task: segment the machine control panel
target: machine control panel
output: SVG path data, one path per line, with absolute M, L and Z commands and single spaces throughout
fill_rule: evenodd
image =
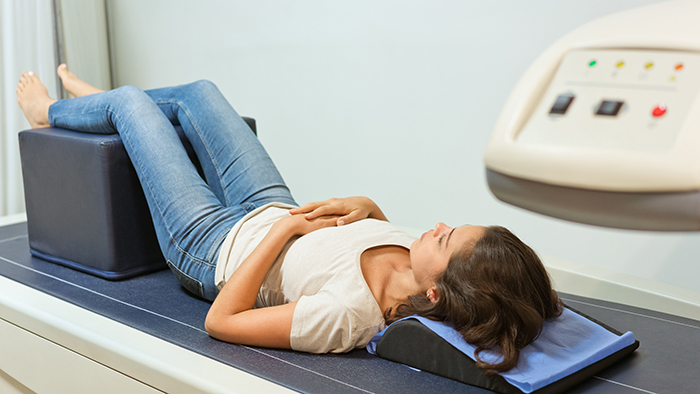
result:
M 700 54 L 691 52 L 652 50 L 602 49 L 598 50 L 573 50 L 565 56 L 541 99 L 525 125 L 516 136 L 517 144 L 530 144 L 571 149 L 594 149 L 648 152 L 660 152 L 670 150 L 676 141 L 689 109 L 700 91 Z

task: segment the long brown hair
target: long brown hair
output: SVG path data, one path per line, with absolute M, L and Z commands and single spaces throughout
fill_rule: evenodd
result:
M 406 303 L 397 307 L 394 316 L 385 316 L 388 324 L 406 316 L 419 315 L 433 320 L 444 321 L 459 331 L 466 341 L 476 347 L 476 366 L 488 373 L 507 371 L 516 366 L 521 349 L 536 339 L 540 333 L 545 320 L 559 316 L 562 312 L 562 304 L 552 285 L 544 266 L 535 252 L 507 229 L 499 226 L 487 227 L 482 237 L 472 245 L 467 245 L 452 255 L 446 269 L 436 279 L 438 299 L 436 303 L 431 302 L 425 294 L 410 296 Z M 502 354 L 502 361 L 495 364 L 484 362 L 479 355 L 484 349 Z

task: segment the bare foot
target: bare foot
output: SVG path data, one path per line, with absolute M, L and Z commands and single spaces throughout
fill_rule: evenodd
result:
M 61 64 L 57 70 L 57 75 L 61 78 L 63 85 L 67 91 L 76 97 L 79 97 L 96 93 L 103 92 L 103 90 L 97 88 L 80 79 L 74 74 L 68 70 L 66 64 Z
M 49 127 L 48 113 L 50 105 L 57 101 L 50 98 L 47 90 L 37 75 L 31 72 L 23 72 L 16 90 L 18 103 L 30 124 L 33 129 L 45 127 Z

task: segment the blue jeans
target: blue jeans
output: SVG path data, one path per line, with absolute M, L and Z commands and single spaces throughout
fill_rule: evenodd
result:
M 207 81 L 199 81 L 191 84 L 147 91 L 131 86 L 125 86 L 111 91 L 55 102 L 49 109 L 49 121 L 52 126 L 84 132 L 109 134 L 118 132 L 137 173 L 149 206 L 160 247 L 169 266 L 186 289 L 206 299 L 213 300 L 219 292 L 213 280 L 219 250 L 224 239 L 230 230 L 246 213 L 269 202 L 280 202 L 296 205 L 279 172 L 255 135 L 212 83 Z M 181 125 L 201 164 L 206 182 L 198 173 L 188 156 L 173 126 Z

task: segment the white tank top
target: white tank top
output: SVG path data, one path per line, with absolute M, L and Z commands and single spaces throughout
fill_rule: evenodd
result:
M 396 245 L 409 248 L 414 239 L 389 223 L 372 219 L 365 219 L 345 226 L 325 228 L 289 241 L 271 268 L 261 287 L 255 307 L 275 306 L 298 300 L 294 313 L 290 339 L 293 350 L 317 353 L 334 352 L 345 352 L 364 345 L 385 326 L 383 314 L 364 279 L 360 264 L 360 256 L 367 249 L 383 245 Z M 233 228 L 222 245 L 216 269 L 217 287 L 222 288 L 226 281 L 259 243 L 276 220 L 288 215 L 289 205 L 274 203 L 256 209 L 247 215 Z

